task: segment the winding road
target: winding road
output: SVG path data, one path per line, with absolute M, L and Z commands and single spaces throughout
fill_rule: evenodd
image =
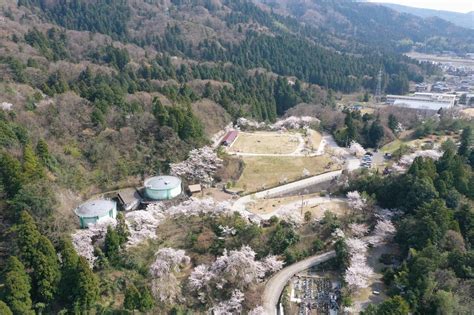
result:
M 277 314 L 277 306 L 283 290 L 288 281 L 296 274 L 316 265 L 326 261 L 336 256 L 335 251 L 331 251 L 323 254 L 310 257 L 289 266 L 281 270 L 269 279 L 265 287 L 262 300 L 265 313 L 263 314 L 270 315 Z

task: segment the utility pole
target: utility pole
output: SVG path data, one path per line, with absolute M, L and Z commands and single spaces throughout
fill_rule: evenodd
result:
M 375 94 L 375 98 L 377 103 L 379 103 L 381 101 L 382 89 L 382 67 L 381 67 L 378 74 L 377 79 L 377 84 Z
M 303 212 L 304 208 L 304 196 L 302 193 L 301 198 L 301 216 L 304 216 Z

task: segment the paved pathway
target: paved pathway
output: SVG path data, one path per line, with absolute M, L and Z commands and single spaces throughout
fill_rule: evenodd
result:
M 329 181 L 340 176 L 343 170 L 338 170 L 310 177 L 294 182 L 283 185 L 263 191 L 253 194 L 242 197 L 238 199 L 233 203 L 232 208 L 236 211 L 246 211 L 246 204 L 250 202 L 255 199 L 271 198 L 282 194 L 290 191 L 303 189 L 303 188 L 314 185 Z
M 326 261 L 336 256 L 334 250 L 323 254 L 310 257 L 289 266 L 281 270 L 269 279 L 265 287 L 262 298 L 264 311 L 264 314 L 269 315 L 277 314 L 277 307 L 282 291 L 289 280 L 296 274 L 316 265 Z
M 254 194 L 256 198 L 269 198 L 277 196 L 288 192 L 302 189 L 306 187 L 330 181 L 340 176 L 343 170 L 335 170 L 337 171 L 332 171 L 302 179 L 291 183 L 286 184 L 273 188 L 263 191 Z

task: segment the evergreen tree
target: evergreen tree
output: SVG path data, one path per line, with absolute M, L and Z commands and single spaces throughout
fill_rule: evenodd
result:
M 159 125 L 162 126 L 168 125 L 169 121 L 169 116 L 168 111 L 166 108 L 161 102 L 157 96 L 153 100 L 153 105 L 152 103 L 153 109 L 153 113 Z
M 154 304 L 154 300 L 152 295 L 149 289 L 145 285 L 140 291 L 140 298 L 139 307 L 140 311 L 145 312 L 149 311 L 153 308 Z
M 335 243 L 336 259 L 336 264 L 340 270 L 344 270 L 348 267 L 349 263 L 350 256 L 348 248 L 346 243 L 342 238 Z
M 378 305 L 369 305 L 369 307 L 360 314 L 364 315 L 406 315 L 410 314 L 410 309 L 408 304 L 402 297 L 398 296 L 394 296 L 386 300 Z
M 34 256 L 33 265 L 34 272 L 32 273 L 33 289 L 35 299 L 48 305 L 54 298 L 56 293 L 60 277 L 59 265 L 56 252 L 49 239 L 44 236 L 40 236 L 37 246 L 37 250 Z
M 140 305 L 141 297 L 140 293 L 134 284 L 129 284 L 131 285 L 128 285 L 125 292 L 124 307 L 125 309 L 133 311 L 137 309 L 139 309 Z
M 117 220 L 116 231 L 119 237 L 120 245 L 122 246 L 127 242 L 130 235 L 129 229 L 124 216 L 121 212 L 117 214 Z
M 77 283 L 75 287 L 75 301 L 74 303 L 77 309 L 84 311 L 89 310 L 94 304 L 97 301 L 99 293 L 99 282 L 96 275 L 92 272 L 86 259 L 81 256 L 78 261 L 76 272 L 77 278 Z
M 472 143 L 472 131 L 471 127 L 467 126 L 469 127 L 464 128 L 461 135 L 461 143 L 458 150 L 458 154 L 462 156 L 468 156 Z
M 384 130 L 379 121 L 377 120 L 372 123 L 372 124 L 369 130 L 368 138 L 368 142 L 371 147 L 378 147 L 378 146 L 383 139 L 384 137 Z
M 7 153 L 2 152 L 0 155 L 0 178 L 3 190 L 4 190 L 8 198 L 14 197 L 17 192 L 21 189 L 24 179 L 20 162 Z
M 367 90 L 364 94 L 363 98 L 363 102 L 369 102 L 370 98 L 369 92 Z
M 390 114 L 388 118 L 388 127 L 391 129 L 394 134 L 397 134 L 398 132 L 398 128 L 399 122 L 395 115 L 391 114 Z
M 61 277 L 59 287 L 60 294 L 63 301 L 69 303 L 73 303 L 74 299 L 75 288 L 77 283 L 77 278 L 76 271 L 79 259 L 79 257 L 70 239 L 66 238 L 61 240 L 59 246 L 60 250 L 61 264 Z
M 16 240 L 20 259 L 27 268 L 33 268 L 34 264 L 35 257 L 37 250 L 37 246 L 41 235 L 37 228 L 36 224 L 33 218 L 25 211 L 21 211 L 18 222 L 15 226 L 13 230 L 16 232 L 17 236 Z
M 6 304 L 7 304 L 14 315 L 22 315 L 35 314 L 32 310 L 32 303 L 30 295 L 30 280 L 25 270 L 24 266 L 15 256 L 11 256 L 8 260 L 4 278 L 4 285 L 3 290 Z
M 44 139 L 40 139 L 37 144 L 36 149 L 37 154 L 40 159 L 45 166 L 50 166 L 51 160 L 51 156 L 50 154 L 48 145 Z
M 5 315 L 13 315 L 12 311 L 10 309 L 6 303 L 0 300 L 0 314 Z
M 101 249 L 100 247 L 96 246 L 94 249 L 94 254 L 97 258 L 94 263 L 94 269 L 98 270 L 102 270 L 106 269 L 110 266 L 109 261 L 104 253 Z
M 111 264 L 117 264 L 119 260 L 120 244 L 120 237 L 115 229 L 110 226 L 108 226 L 104 244 L 104 252 L 106 256 Z
M 40 178 L 43 176 L 43 170 L 34 151 L 31 146 L 31 144 L 27 144 L 24 146 L 23 155 L 23 170 L 24 174 L 27 179 L 32 179 L 32 180 Z

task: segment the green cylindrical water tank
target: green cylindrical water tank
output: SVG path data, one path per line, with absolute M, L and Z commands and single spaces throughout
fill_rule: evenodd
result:
M 178 196 L 182 193 L 181 179 L 177 177 L 171 176 L 157 176 L 146 179 L 144 184 L 145 188 L 145 193 L 148 198 L 154 200 L 167 200 L 172 199 Z
M 75 214 L 79 217 L 80 221 L 81 228 L 87 228 L 91 224 L 95 224 L 101 220 L 108 218 L 116 218 L 117 209 L 116 206 L 116 202 L 110 200 L 102 199 L 92 200 L 86 202 L 82 204 L 74 210 Z

